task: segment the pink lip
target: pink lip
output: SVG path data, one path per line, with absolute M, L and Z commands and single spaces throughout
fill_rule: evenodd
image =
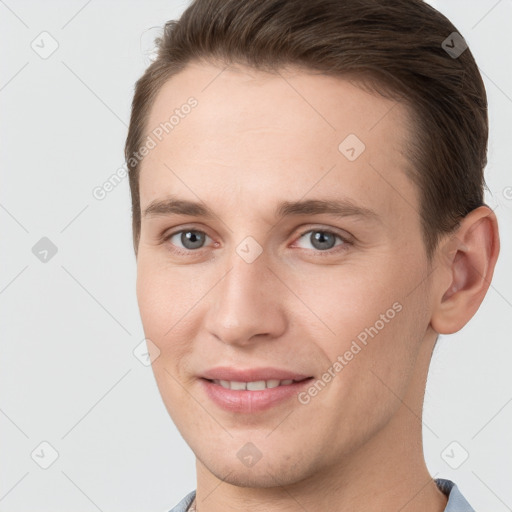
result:
M 230 412 L 245 413 L 253 413 L 266 410 L 297 395 L 303 389 L 310 384 L 311 379 L 304 375 L 284 370 L 273 368 L 261 368 L 241 370 L 227 367 L 218 367 L 204 372 L 203 376 L 199 379 L 200 383 L 208 397 L 218 406 Z M 226 389 L 210 380 L 224 380 L 244 382 L 275 379 L 282 380 L 301 380 L 293 383 L 263 390 L 236 390 Z
M 282 380 L 286 380 L 290 379 L 295 380 L 302 380 L 311 376 L 309 375 L 305 375 L 282 369 L 274 368 L 271 367 L 261 368 L 239 369 L 231 367 L 216 367 L 203 372 L 200 376 L 206 379 L 213 380 L 224 380 L 244 382 L 275 379 Z

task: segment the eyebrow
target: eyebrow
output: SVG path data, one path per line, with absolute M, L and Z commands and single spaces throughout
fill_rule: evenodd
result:
M 359 217 L 371 220 L 380 220 L 379 216 L 375 211 L 365 207 L 357 205 L 350 200 L 346 199 L 333 200 L 321 199 L 308 199 L 310 200 L 288 201 L 284 201 L 278 204 L 275 213 L 276 218 L 282 218 L 291 216 L 328 214 L 338 217 Z M 143 212 L 143 217 L 179 215 L 201 217 L 210 219 L 218 216 L 208 207 L 203 203 L 180 199 L 174 196 L 170 196 L 165 199 L 152 201 Z

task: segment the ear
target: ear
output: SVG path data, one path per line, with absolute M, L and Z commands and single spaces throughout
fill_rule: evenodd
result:
M 499 238 L 497 220 L 493 211 L 488 206 L 481 206 L 472 211 L 462 220 L 458 229 L 441 248 L 442 255 L 439 260 L 440 271 L 438 275 L 443 276 L 437 288 L 431 321 L 432 329 L 441 334 L 449 334 L 459 331 L 473 316 L 480 306 L 490 285 L 499 252 Z

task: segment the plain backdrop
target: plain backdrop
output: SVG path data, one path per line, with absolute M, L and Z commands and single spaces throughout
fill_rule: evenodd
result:
M 43 2 L 0 0 L 0 166 L 2 177 L 0 192 L 1 247 L 0 284 L 1 342 L 0 373 L 0 512 L 110 511 L 166 512 L 195 487 L 195 459 L 166 412 L 151 371 L 137 357 L 144 337 L 135 296 L 136 263 L 132 249 L 129 186 L 125 178 L 100 201 L 92 193 L 121 168 L 133 85 L 148 64 L 154 38 L 165 21 L 179 16 L 187 2 L 153 0 L 144 2 L 85 0 Z M 460 333 L 440 339 L 433 360 L 426 395 L 424 422 L 425 455 L 431 475 L 455 480 L 476 510 L 512 511 L 512 349 L 511 345 L 512 311 L 512 175 L 510 169 L 512 158 L 512 0 L 451 1 L 431 3 L 449 18 L 468 42 L 482 73 L 488 93 L 490 125 L 487 202 L 496 210 L 501 230 L 501 255 L 489 293 L 474 319 Z

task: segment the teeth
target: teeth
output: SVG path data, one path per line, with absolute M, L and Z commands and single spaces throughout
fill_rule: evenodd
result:
M 247 382 L 246 387 L 247 390 L 261 390 L 266 389 L 266 382 L 263 380 L 259 381 Z
M 215 379 L 213 382 L 227 389 L 238 390 L 263 390 L 269 388 L 273 388 L 277 387 L 281 385 L 289 385 L 295 382 L 291 379 L 281 380 L 275 379 L 255 381 L 248 382 L 232 381 L 221 380 Z

